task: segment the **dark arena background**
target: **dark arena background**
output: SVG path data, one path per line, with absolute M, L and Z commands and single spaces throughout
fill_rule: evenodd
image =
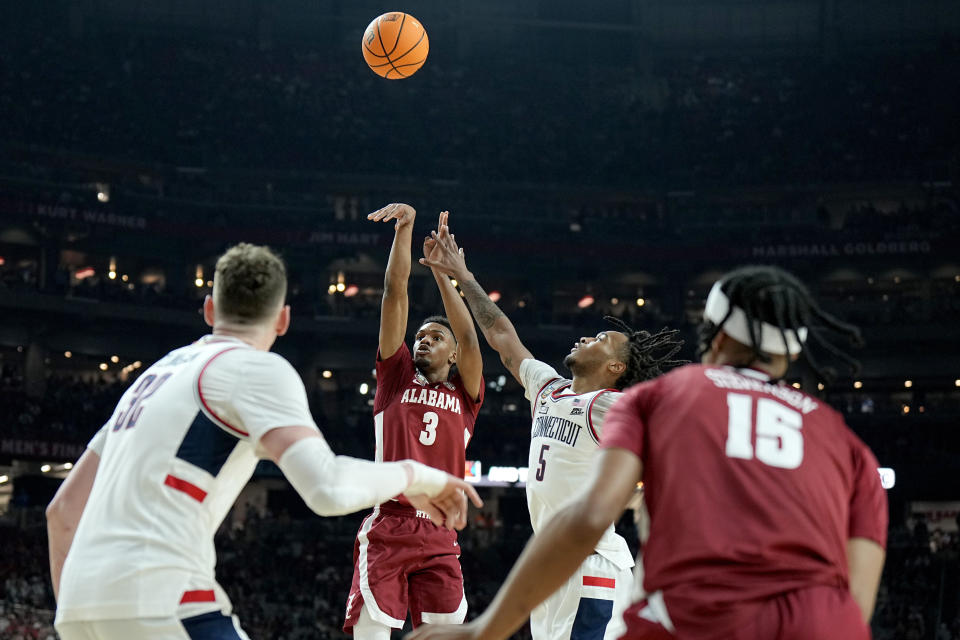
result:
M 391 201 L 409 202 L 419 210 L 414 239 L 427 234 L 443 208 L 481 283 L 499 294 L 499 302 L 534 353 L 557 366 L 574 338 L 598 332 L 607 313 L 643 328 L 679 327 L 687 340 L 685 358 L 694 358 L 695 328 L 709 287 L 721 272 L 743 263 L 777 263 L 802 277 L 827 310 L 863 327 L 862 375 L 821 387 L 800 368 L 788 379 L 835 406 L 891 472 L 889 551 L 873 625 L 875 639 L 956 640 L 960 637 L 960 191 L 960 6 L 953 0 L 484 0 L 408 0 L 404 6 L 351 0 L 5 0 L 0 15 L 0 639 L 55 639 L 43 511 L 61 480 L 137 373 L 163 354 L 206 333 L 199 306 L 210 290 L 214 260 L 227 246 L 244 239 L 279 249 L 291 273 L 292 331 L 275 346 L 303 375 L 315 418 L 337 453 L 373 458 L 372 402 L 379 307 L 392 228 L 367 222 L 364 215 Z M 263 463 L 219 533 L 217 574 L 251 638 L 338 638 L 352 569 L 353 540 L 362 515 L 323 519 L 313 516 L 272 464 Z M 482 612 L 530 534 L 523 489 L 530 423 L 522 390 L 485 346 L 487 394 L 467 456 L 487 504 L 460 536 L 470 617 Z M 431 52 L 422 70 L 406 80 L 384 80 L 367 69 L 360 52 L 361 33 L 372 18 L 391 9 L 415 14 L 430 35 Z M 424 317 L 443 308 L 428 269 L 413 264 L 410 318 Z M 634 520 L 627 514 L 619 525 L 635 545 Z

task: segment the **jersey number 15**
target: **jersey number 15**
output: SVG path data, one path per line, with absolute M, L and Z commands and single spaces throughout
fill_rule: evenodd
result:
M 745 394 L 727 393 L 728 415 L 728 431 L 726 443 L 726 455 L 729 457 L 749 460 L 755 457 L 766 465 L 786 469 L 797 469 L 803 460 L 804 449 L 801 414 L 771 399 L 762 397 L 756 400 L 756 420 L 753 420 L 753 397 Z M 755 429 L 756 441 L 754 446 L 752 433 Z

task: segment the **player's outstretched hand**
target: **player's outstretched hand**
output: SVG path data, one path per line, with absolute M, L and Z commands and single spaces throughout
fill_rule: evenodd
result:
M 466 526 L 468 509 L 467 498 L 479 508 L 483 507 L 483 502 L 473 486 L 465 481 L 448 474 L 448 480 L 442 491 L 432 498 L 422 494 L 418 495 L 407 496 L 413 506 L 418 509 L 427 513 L 435 524 L 439 526 L 445 526 L 449 529 L 461 530 Z
M 404 636 L 404 640 L 480 640 L 479 631 L 472 622 L 464 625 L 448 625 L 428 624 L 422 625 L 412 632 Z
M 450 233 L 448 222 L 449 212 L 442 212 L 437 230 L 431 232 L 431 236 L 425 239 L 424 246 L 424 257 L 419 260 L 420 264 L 429 267 L 454 278 L 465 279 L 469 273 L 465 261 L 464 251 L 456 243 L 455 236 Z
M 412 206 L 402 203 L 392 203 L 372 213 L 368 214 L 367 219 L 376 222 L 386 222 L 392 220 L 396 220 L 395 229 L 399 231 L 400 229 L 408 226 L 412 226 L 416 215 L 416 211 Z

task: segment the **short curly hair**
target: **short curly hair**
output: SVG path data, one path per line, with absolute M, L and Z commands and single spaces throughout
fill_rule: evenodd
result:
M 217 260 L 214 277 L 213 298 L 218 315 L 227 321 L 242 324 L 256 324 L 270 318 L 285 299 L 287 290 L 286 268 L 280 257 L 267 247 L 244 243 L 240 243 L 230 248 Z

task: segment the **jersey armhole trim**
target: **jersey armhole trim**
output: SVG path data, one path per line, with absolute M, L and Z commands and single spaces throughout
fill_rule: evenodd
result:
M 212 362 L 220 356 L 239 347 L 232 347 L 219 352 L 210 358 L 203 366 L 198 376 L 196 386 L 197 398 L 204 414 L 220 427 L 226 429 L 236 435 L 238 434 L 244 437 L 249 437 L 249 433 L 230 424 L 218 416 L 209 406 L 203 396 L 202 387 L 202 379 L 205 372 Z
M 587 409 L 587 423 L 591 434 L 595 442 L 599 445 L 600 443 L 600 437 L 593 425 L 592 420 L 592 412 L 594 404 L 599 397 L 608 392 L 615 392 L 620 390 L 607 388 L 607 389 L 602 390 L 593 397 L 590 402 Z

